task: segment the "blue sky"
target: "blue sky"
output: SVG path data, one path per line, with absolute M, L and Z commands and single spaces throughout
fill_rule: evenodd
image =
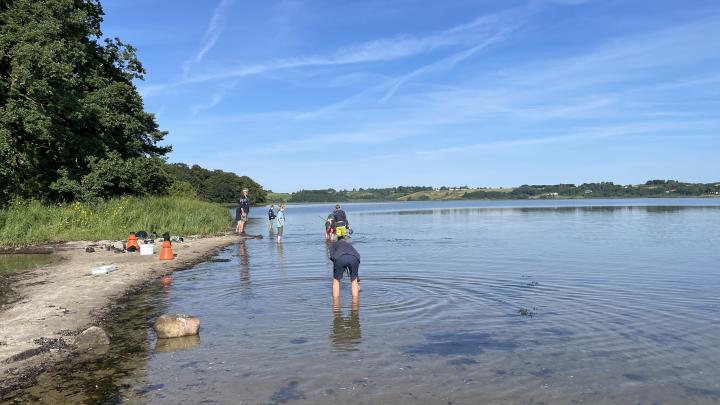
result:
M 503 186 L 601 181 L 629 184 L 657 178 L 710 182 L 720 178 L 720 1 L 536 0 L 528 1 L 306 0 L 105 0 L 104 34 L 134 44 L 148 73 L 144 82 L 137 82 L 148 111 L 155 112 L 174 149 L 169 160 L 246 174 L 273 191 L 292 191 L 303 188 L 337 188 L 433 185 Z

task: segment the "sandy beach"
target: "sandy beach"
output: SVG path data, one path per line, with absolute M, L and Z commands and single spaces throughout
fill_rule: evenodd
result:
M 188 238 L 183 242 L 173 243 L 173 250 L 177 257 L 170 261 L 160 261 L 158 257 L 159 244 L 153 256 L 140 256 L 136 253 L 116 253 L 102 249 L 103 242 L 70 242 L 53 247 L 60 259 L 58 263 L 16 275 L 13 285 L 15 299 L 0 310 L 0 398 L 7 392 L 33 383 L 34 377 L 57 362 L 73 353 L 73 343 L 76 335 L 92 325 L 101 326 L 108 315 L 122 303 L 126 297 L 143 288 L 167 272 L 188 268 L 206 259 L 221 249 L 244 238 L 236 235 L 227 235 L 203 238 Z M 91 268 L 106 264 L 117 264 L 117 271 L 104 275 L 91 275 Z M 86 253 L 85 248 L 91 245 L 98 245 L 93 253 Z M 115 246 L 122 245 L 115 240 Z

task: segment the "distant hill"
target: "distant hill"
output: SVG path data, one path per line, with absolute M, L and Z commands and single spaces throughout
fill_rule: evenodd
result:
M 639 185 L 621 185 L 610 182 L 574 184 L 539 185 L 524 185 L 513 188 L 487 188 L 447 187 L 435 188 L 424 186 L 407 186 L 377 189 L 378 188 L 345 190 L 326 189 L 318 190 L 302 190 L 289 194 L 272 193 L 267 196 L 269 201 L 281 201 L 297 203 L 319 202 L 404 201 L 461 200 L 477 200 L 486 199 L 490 200 L 509 199 L 564 199 L 595 198 L 647 198 L 670 197 L 720 197 L 720 182 L 710 183 L 688 183 L 675 180 L 651 180 Z

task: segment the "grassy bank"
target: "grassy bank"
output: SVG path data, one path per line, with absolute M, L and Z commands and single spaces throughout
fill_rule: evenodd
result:
M 145 230 L 149 233 L 154 230 L 159 234 L 167 231 L 174 235 L 215 234 L 229 229 L 232 219 L 227 209 L 218 204 L 204 202 L 193 199 L 173 197 L 123 197 L 95 204 L 74 203 L 50 206 L 43 205 L 37 201 L 17 202 L 0 211 L 0 246 L 17 246 L 46 243 L 59 241 L 82 240 L 125 239 L 131 231 Z

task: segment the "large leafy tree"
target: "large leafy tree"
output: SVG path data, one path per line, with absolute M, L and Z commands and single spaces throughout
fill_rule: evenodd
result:
M 99 0 L 0 0 L 0 202 L 16 197 L 56 201 L 87 197 L 106 197 L 117 193 L 138 194 L 158 192 L 167 188 L 170 179 L 163 169 L 162 158 L 171 148 L 159 145 L 166 133 L 160 130 L 152 114 L 145 112 L 142 99 L 133 83 L 134 79 L 142 79 L 145 72 L 135 53 L 135 49 L 117 39 L 103 39 L 101 27 L 103 11 Z M 127 170 L 134 170 L 133 179 L 129 182 Z

